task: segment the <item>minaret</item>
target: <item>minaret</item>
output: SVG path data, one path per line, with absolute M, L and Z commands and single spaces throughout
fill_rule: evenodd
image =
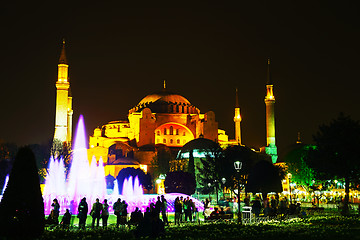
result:
M 241 128 L 240 124 L 242 119 L 241 117 L 239 104 L 238 97 L 238 90 L 236 87 L 236 91 L 235 108 L 234 122 L 235 124 L 235 141 L 239 144 L 237 145 L 241 145 Z
M 272 158 L 272 162 L 276 164 L 277 156 L 277 149 L 275 139 L 275 110 L 274 112 L 275 98 L 273 92 L 273 83 L 271 78 L 270 69 L 270 58 L 268 58 L 267 63 L 267 84 L 266 82 L 267 95 L 265 96 L 266 112 L 266 138 L 267 142 L 265 150 L 267 154 L 271 156 Z
M 55 127 L 54 140 L 57 139 L 64 143 L 71 144 L 72 122 L 72 116 L 73 112 L 72 107 L 72 98 L 69 94 L 69 89 L 70 87 L 68 75 L 68 65 L 65 52 L 65 40 L 63 40 L 63 43 L 58 65 L 58 79 L 56 83 L 57 92 L 56 97 L 56 110 Z

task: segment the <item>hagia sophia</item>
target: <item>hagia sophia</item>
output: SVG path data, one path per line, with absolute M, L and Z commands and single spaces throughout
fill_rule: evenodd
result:
M 218 128 L 215 112 L 211 111 L 203 113 L 187 99 L 181 95 L 167 90 L 165 80 L 160 91 L 147 95 L 143 98 L 128 111 L 127 121 L 113 120 L 104 125 L 95 128 L 89 140 L 88 158 L 95 156 L 97 160 L 102 158 L 105 166 L 105 174 L 116 177 L 120 170 L 127 167 L 141 168 L 144 172 L 148 171 L 152 161 L 160 148 L 168 148 L 174 155 L 185 146 L 195 140 L 218 143 L 223 148 L 232 145 L 242 145 L 241 138 L 241 118 L 237 90 L 234 113 L 235 139 L 229 139 L 225 131 Z M 71 144 L 72 138 L 72 97 L 70 93 L 70 85 L 68 75 L 68 64 L 65 52 L 65 41 L 63 44 L 58 65 L 58 79 L 56 83 L 57 94 L 56 101 L 56 111 L 54 139 L 57 139 L 64 143 Z M 268 60 L 268 74 L 266 85 L 267 92 L 265 97 L 266 113 L 266 146 L 258 150 L 269 154 L 274 164 L 277 159 L 277 150 L 275 142 L 275 117 L 274 110 L 275 98 L 273 92 L 273 85 L 270 75 L 270 60 Z

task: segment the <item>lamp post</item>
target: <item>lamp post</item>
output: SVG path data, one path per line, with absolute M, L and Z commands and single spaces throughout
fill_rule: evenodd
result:
M 234 167 L 237 172 L 237 179 L 238 177 L 237 181 L 238 189 L 237 193 L 238 205 L 238 223 L 241 224 L 242 224 L 241 216 L 240 201 L 240 171 L 242 167 L 242 162 L 238 161 L 237 161 L 235 162 L 234 163 Z
M 211 190 L 210 192 L 211 183 L 208 183 L 209 191 L 209 199 L 211 203 L 211 195 L 210 197 Z
M 292 175 L 293 174 L 289 173 L 287 175 L 288 178 L 289 190 L 290 201 L 290 205 L 292 203 L 291 188 L 291 179 Z
M 221 181 L 223 185 L 223 197 L 225 200 L 225 196 L 224 192 L 226 180 L 224 177 L 221 179 Z
M 215 178 L 214 182 L 214 186 L 216 193 L 216 202 L 218 205 L 218 182 Z

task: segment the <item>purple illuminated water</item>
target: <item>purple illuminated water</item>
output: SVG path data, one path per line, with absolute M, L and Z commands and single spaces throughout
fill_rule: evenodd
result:
M 2 189 L 1 196 L 3 194 L 7 186 L 8 181 L 9 179 L 9 175 L 6 175 L 5 181 Z
M 99 198 L 102 203 L 104 199 L 108 200 L 110 214 L 113 212 L 112 205 L 120 198 L 128 203 L 128 212 L 133 212 L 137 206 L 144 212 L 149 205 L 156 202 L 158 194 L 143 194 L 143 189 L 137 176 L 133 179 L 131 176 L 123 181 L 123 191 L 120 196 L 118 192 L 117 181 L 115 181 L 114 192 L 110 195 L 107 194 L 106 189 L 105 172 L 102 158 L 97 159 L 93 156 L 89 164 L 87 152 L 85 128 L 83 116 L 81 115 L 78 122 L 73 149 L 72 160 L 68 178 L 66 178 L 65 170 L 63 160 L 53 159 L 49 160 L 48 174 L 46 178 L 45 186 L 43 195 L 45 210 L 45 214 L 50 214 L 52 201 L 56 197 L 60 205 L 60 212 L 64 213 L 67 208 L 74 214 L 77 214 L 77 208 L 78 204 L 83 197 L 86 197 L 89 208 L 89 212 L 96 198 Z M 168 211 L 174 211 L 174 204 L 175 198 L 179 196 L 188 197 L 188 195 L 175 193 L 173 194 L 165 194 L 168 204 Z M 190 198 L 194 201 L 198 211 L 203 211 L 203 206 L 201 202 L 196 199 Z

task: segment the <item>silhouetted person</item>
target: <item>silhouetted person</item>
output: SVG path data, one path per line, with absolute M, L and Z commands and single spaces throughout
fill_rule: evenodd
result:
M 143 215 L 141 211 L 137 206 L 136 209 L 131 213 L 130 222 L 131 224 L 138 225 L 143 219 Z
M 66 208 L 66 211 L 62 218 L 61 224 L 63 228 L 68 229 L 69 229 L 71 217 L 71 215 L 68 208 L 67 210 Z
M 96 226 L 99 227 L 100 216 L 102 209 L 102 204 L 100 203 L 98 198 L 96 198 L 96 202 L 93 204 L 91 212 L 91 215 L 93 219 L 92 222 L 92 228 L 94 228 L 95 222 L 96 219 Z
M 115 214 L 117 218 L 116 227 L 119 227 L 120 221 L 121 204 L 121 200 L 119 197 L 118 200 L 114 203 L 113 208 L 114 212 L 114 216 Z
M 174 205 L 175 217 L 174 222 L 175 226 L 176 224 L 180 224 L 181 218 L 180 220 L 181 216 L 182 208 L 179 197 L 176 197 Z
M 127 209 L 128 205 L 127 204 L 124 199 L 123 201 L 122 201 L 120 206 L 121 206 L 120 214 L 121 218 L 121 225 L 125 225 L 127 222 L 127 212 L 128 214 Z
M 169 225 L 168 219 L 167 216 L 167 202 L 164 196 L 165 195 L 161 195 L 161 207 L 162 219 L 165 225 Z
M 164 234 L 165 230 L 163 221 L 159 218 L 159 214 L 156 211 L 156 209 L 154 203 L 151 203 L 150 205 L 145 212 L 143 221 L 141 221 L 136 229 L 135 234 L 136 237 L 142 237 L 146 236 L 154 238 Z
M 85 196 L 80 202 L 78 208 L 79 227 L 81 229 L 85 229 L 86 220 L 88 211 L 88 205 L 86 201 L 86 200 Z
M 155 204 L 155 211 L 158 216 L 160 216 L 161 209 L 162 203 L 159 195 L 157 198 L 157 200 Z
M 261 207 L 262 209 L 261 203 L 259 197 L 256 197 L 254 201 L 253 199 L 252 206 L 252 210 L 257 218 L 258 216 L 259 218 L 260 211 L 261 213 Z
M 50 205 L 53 207 L 53 211 L 54 217 L 53 215 L 54 224 L 58 224 L 58 220 L 60 211 L 60 206 L 57 199 L 55 199 L 57 198 L 53 199 L 53 203 Z
M 108 212 L 109 206 L 107 202 L 107 199 L 104 199 L 104 203 L 102 207 L 102 211 L 101 215 L 103 228 L 107 227 L 107 224 L 109 216 L 109 210 Z

